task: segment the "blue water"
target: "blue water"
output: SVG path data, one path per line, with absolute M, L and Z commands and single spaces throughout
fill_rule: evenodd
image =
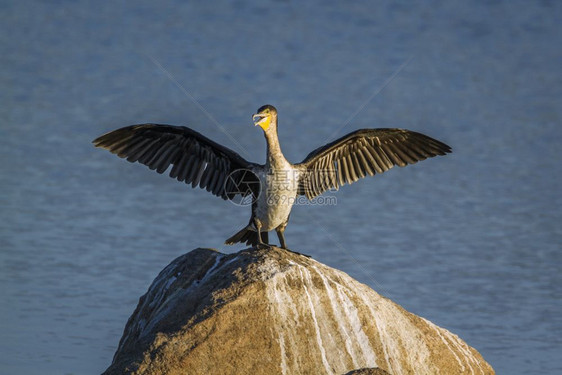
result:
M 190 2 L 1 1 L 1 37 L 0 148 L 0 374 L 98 374 L 109 365 L 127 319 L 154 276 L 175 257 L 201 245 L 231 252 L 241 249 L 221 244 L 248 221 L 249 211 L 93 148 L 90 141 L 105 131 L 135 123 L 151 122 L 188 125 L 252 160 L 263 163 L 265 146 L 261 131 L 253 127 L 250 116 L 261 104 L 273 103 L 280 112 L 280 137 L 287 159 L 297 163 L 311 150 L 338 136 L 362 127 L 403 127 L 423 132 L 451 144 L 455 153 L 343 187 L 336 195 L 337 205 L 295 207 L 286 235 L 289 246 L 346 272 L 410 310 L 454 332 L 480 351 L 499 374 L 562 374 L 562 197 L 561 156 L 562 126 L 562 6 L 560 2 L 499 1 L 398 3 L 392 2 L 254 2 L 236 1 Z M 236 145 L 221 128 L 237 140 Z

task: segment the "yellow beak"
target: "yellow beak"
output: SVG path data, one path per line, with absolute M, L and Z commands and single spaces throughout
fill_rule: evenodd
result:
M 254 114 L 252 117 L 255 126 L 259 125 L 266 132 L 270 125 L 271 121 L 271 115 L 265 114 Z

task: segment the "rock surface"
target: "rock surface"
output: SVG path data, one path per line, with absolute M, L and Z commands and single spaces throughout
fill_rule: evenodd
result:
M 128 321 L 113 362 L 104 374 L 344 374 L 348 373 L 383 374 L 494 374 L 493 370 L 477 351 L 450 332 L 406 311 L 401 307 L 345 274 L 311 259 L 276 248 L 264 250 L 251 249 L 228 255 L 208 249 L 197 249 L 176 259 L 158 275 Z

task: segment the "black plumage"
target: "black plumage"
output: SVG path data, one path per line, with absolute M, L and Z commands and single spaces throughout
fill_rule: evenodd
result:
M 96 138 L 93 142 L 96 147 L 104 148 L 131 162 L 137 161 L 162 174 L 172 165 L 169 175 L 179 181 L 204 189 L 224 199 L 232 199 L 238 189 L 234 185 L 228 195 L 221 183 L 236 170 L 253 168 L 257 165 L 249 162 L 233 151 L 216 143 L 188 127 L 151 124 L 142 124 L 129 126 L 113 131 Z M 259 194 L 255 187 L 260 184 L 247 184 L 251 179 L 244 181 L 233 181 L 239 186 L 240 195 Z
M 330 189 L 338 189 L 340 185 L 351 184 L 362 178 L 387 171 L 395 165 L 402 167 L 434 156 L 441 155 L 451 152 L 451 148 L 447 145 L 423 134 L 403 129 L 396 129 L 383 128 L 379 129 L 363 129 L 357 130 L 311 152 L 301 163 L 296 165 L 304 168 L 308 171 L 301 180 L 299 186 L 299 193 L 311 199 Z M 320 174 L 332 175 L 331 171 L 335 171 L 338 178 L 331 178 L 327 179 L 328 184 L 313 183 Z

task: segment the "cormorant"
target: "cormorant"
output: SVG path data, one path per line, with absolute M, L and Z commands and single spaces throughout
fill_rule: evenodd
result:
M 224 199 L 244 198 L 252 200 L 252 213 L 248 225 L 227 240 L 226 244 L 242 243 L 263 247 L 267 246 L 269 231 L 276 230 L 282 248 L 287 249 L 284 234 L 295 199 L 301 195 L 311 200 L 329 189 L 336 189 L 346 183 L 350 184 L 366 176 L 384 172 L 396 165 L 401 167 L 432 157 L 448 153 L 452 151 L 448 145 L 420 133 L 396 128 L 362 129 L 350 133 L 311 152 L 301 163 L 293 164 L 287 161 L 281 150 L 277 134 L 278 121 L 277 110 L 272 105 L 264 105 L 252 117 L 255 125 L 263 129 L 267 144 L 267 159 L 265 165 L 249 162 L 232 150 L 216 143 L 188 127 L 151 124 L 143 124 L 124 127 L 103 135 L 93 141 L 94 145 L 106 149 L 131 162 L 139 162 L 162 174 L 172 165 L 169 176 L 194 187 L 198 186 Z

